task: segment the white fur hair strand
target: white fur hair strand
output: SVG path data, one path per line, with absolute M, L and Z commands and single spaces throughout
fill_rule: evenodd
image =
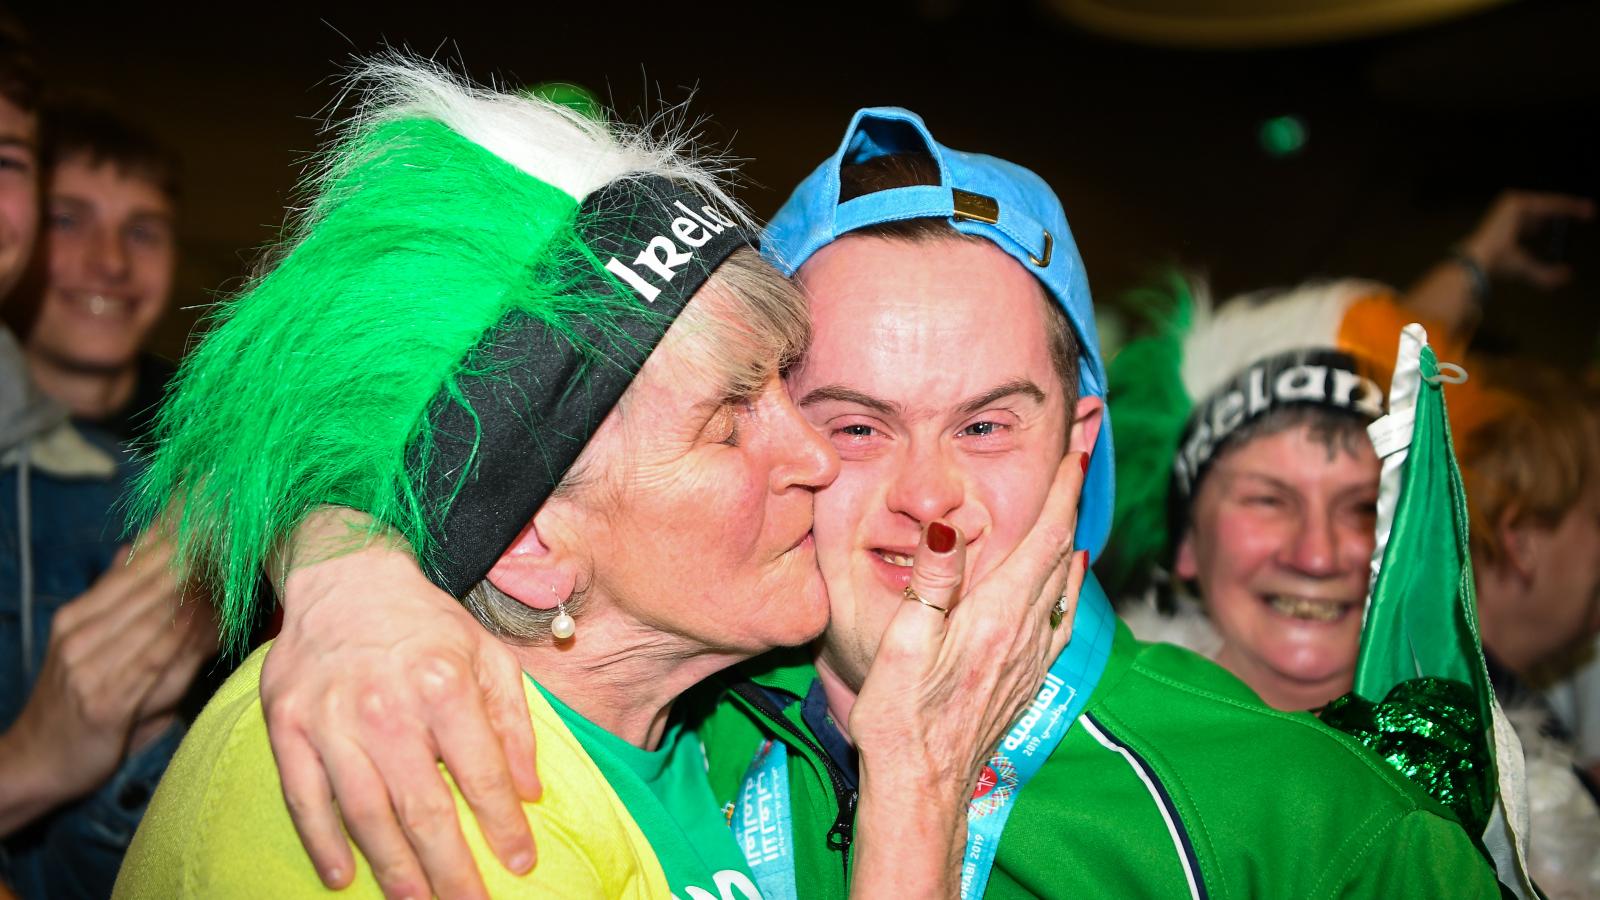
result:
M 693 135 L 671 107 L 642 127 L 592 119 L 575 110 L 543 98 L 480 87 L 438 63 L 398 50 L 357 62 L 345 80 L 347 93 L 358 94 L 358 105 L 348 127 L 354 132 L 399 119 L 420 118 L 437 121 L 531 176 L 569 194 L 579 201 L 608 184 L 630 178 L 657 176 L 687 183 L 753 229 L 753 219 L 727 192 L 723 182 L 730 169 L 725 157 L 698 152 Z

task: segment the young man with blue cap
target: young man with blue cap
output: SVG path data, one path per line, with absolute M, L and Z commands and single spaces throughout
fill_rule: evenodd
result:
M 1112 472 L 1105 386 L 1086 275 L 1059 201 L 1037 175 L 1002 160 L 945 149 L 912 112 L 882 107 L 858 112 L 838 150 L 799 187 L 768 228 L 762 250 L 812 296 L 813 345 L 787 382 L 804 415 L 832 442 L 844 462 L 838 481 L 818 494 L 814 535 L 832 609 L 829 630 L 810 650 L 768 655 L 706 689 L 698 712 L 714 789 L 765 897 L 833 897 L 847 894 L 857 788 L 885 777 L 851 750 L 879 737 L 878 723 L 851 715 L 859 692 L 889 689 L 865 679 L 868 668 L 902 652 L 902 610 L 945 605 L 958 591 L 918 575 L 929 555 L 966 553 L 955 580 L 970 584 L 1004 568 L 1043 507 L 1056 468 L 1070 454 L 1087 462 L 1075 547 L 1096 557 L 1103 548 L 1111 518 Z M 1306 716 L 1269 710 L 1236 678 L 1185 650 L 1137 642 L 1114 615 L 1099 584 L 1088 578 L 1075 605 L 1056 611 L 1071 622 L 1071 637 L 1029 706 L 979 774 L 968 810 L 965 847 L 946 858 L 944 893 L 964 896 L 1500 896 L 1492 874 L 1452 815 L 1370 754 Z M 952 760 L 951 779 L 970 785 L 971 775 Z M 906 705 L 942 701 L 907 691 Z M 997 645 L 989 666 L 1006 659 L 1012 648 Z
M 863 727 L 849 712 L 895 601 L 897 543 L 929 521 L 949 521 L 968 537 L 968 572 L 979 576 L 1003 559 L 1042 501 L 1041 477 L 1064 451 L 1090 454 L 1075 544 L 1095 556 L 1104 548 L 1112 507 L 1110 428 L 1087 279 L 1060 204 L 1038 176 L 1009 162 L 943 148 L 914 114 L 896 108 L 858 112 L 838 152 L 805 180 L 767 228 L 763 251 L 804 284 L 812 301 L 813 345 L 788 384 L 802 411 L 841 451 L 842 475 L 818 497 L 815 532 L 833 617 L 810 665 L 770 666 L 730 692 L 741 716 L 724 706 L 703 725 L 715 785 L 733 805 L 735 827 L 766 896 L 843 896 L 844 881 L 829 882 L 847 856 L 848 816 L 828 821 L 830 810 L 847 810 L 855 769 L 846 734 Z M 974 791 L 959 878 L 961 896 L 1315 896 L 1326 895 L 1499 896 L 1491 872 L 1447 812 L 1371 756 L 1305 716 L 1272 712 L 1230 674 L 1184 651 L 1134 641 L 1091 578 L 1078 599 L 1071 638 L 1032 705 L 997 749 Z M 792 828 L 792 856 L 771 851 L 773 841 L 774 820 Z M 778 797 L 767 785 L 782 757 L 789 789 Z

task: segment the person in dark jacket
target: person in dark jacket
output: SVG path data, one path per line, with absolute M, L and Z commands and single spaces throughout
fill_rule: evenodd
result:
M 207 606 L 190 605 L 173 622 L 181 591 L 166 568 L 167 553 L 159 543 L 146 544 L 127 566 L 115 504 L 128 471 L 115 444 L 74 428 L 65 409 L 46 396 L 29 378 L 21 350 L 9 331 L 0 327 L 0 880 L 23 899 L 106 897 L 141 814 L 182 733 L 176 707 L 216 644 Z M 37 82 L 22 38 L 0 27 L 0 301 L 12 295 L 34 251 L 39 219 Z

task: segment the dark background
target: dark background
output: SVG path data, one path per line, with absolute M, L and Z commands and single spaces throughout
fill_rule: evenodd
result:
M 180 149 L 184 164 L 179 305 L 160 329 L 157 349 L 175 355 L 200 306 L 239 283 L 261 245 L 271 240 L 337 90 L 337 74 L 353 55 L 395 45 L 446 60 L 478 77 L 516 86 L 560 79 L 585 84 L 632 120 L 690 98 L 708 141 L 748 160 L 741 196 L 763 217 L 776 209 L 789 189 L 834 148 L 855 107 L 895 103 L 919 111 L 946 145 L 1004 156 L 1041 172 L 1062 197 L 1101 305 L 1166 263 L 1181 263 L 1209 273 L 1218 296 L 1325 275 L 1363 275 L 1404 286 L 1464 236 L 1500 187 L 1519 186 L 1600 195 L 1600 6 L 1588 0 L 1531 0 L 1383 35 L 1263 49 L 1189 49 L 1141 44 L 1077 28 L 1045 2 L 910 1 L 881 4 L 568 3 L 556 5 L 429 4 L 423 11 L 284 3 L 169 10 L 86 7 L 61 3 L 13 10 L 39 42 L 45 73 L 61 91 L 109 99 Z M 1600 344 L 1600 238 L 1593 227 L 1574 232 L 1568 246 L 1580 278 L 1556 294 L 1501 288 L 1492 299 L 1481 341 L 1490 350 L 1531 352 L 1573 365 L 1595 361 Z M 1288 113 L 1302 118 L 1309 139 L 1295 156 L 1271 157 L 1257 137 L 1263 121 Z

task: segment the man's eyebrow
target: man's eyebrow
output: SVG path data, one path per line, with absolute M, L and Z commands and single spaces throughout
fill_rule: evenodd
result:
M 137 210 L 129 217 L 129 221 L 135 224 L 147 224 L 151 223 L 163 225 L 173 225 L 175 216 L 168 212 L 151 209 Z
M 1006 382 L 982 394 L 963 402 L 959 408 L 959 413 L 964 416 L 975 413 L 1001 400 L 1014 396 L 1023 396 L 1042 404 L 1047 397 L 1039 386 L 1027 378 L 1017 378 Z
M 840 385 L 835 384 L 816 388 L 804 395 L 797 405 L 802 408 L 824 402 L 834 401 L 859 405 L 883 415 L 897 415 L 902 410 L 898 404 L 886 401 Z

